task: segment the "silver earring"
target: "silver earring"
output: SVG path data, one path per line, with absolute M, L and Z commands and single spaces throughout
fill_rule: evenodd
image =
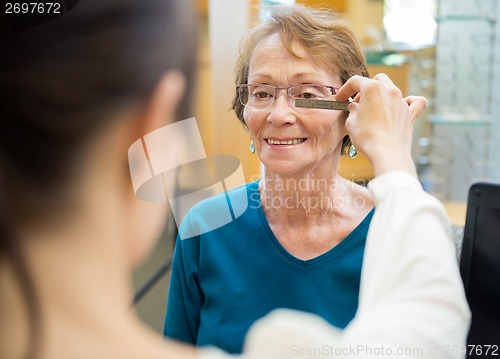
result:
M 253 140 L 250 141 L 249 150 L 252 154 L 255 153 L 255 149 L 254 142 Z
M 348 150 L 348 156 L 351 158 L 355 158 L 357 155 L 357 150 L 354 146 L 354 145 L 351 144 L 351 145 Z

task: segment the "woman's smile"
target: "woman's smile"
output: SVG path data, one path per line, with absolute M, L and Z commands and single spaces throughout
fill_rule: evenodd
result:
M 275 146 L 283 147 L 284 146 L 292 146 L 299 145 L 305 142 L 308 139 L 299 137 L 300 138 L 288 138 L 284 139 L 272 138 L 266 138 L 265 141 L 266 141 L 268 145 Z

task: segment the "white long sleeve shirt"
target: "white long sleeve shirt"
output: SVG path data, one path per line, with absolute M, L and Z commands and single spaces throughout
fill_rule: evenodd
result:
M 465 296 L 450 235 L 450 223 L 442 204 L 424 191 L 416 178 L 405 172 L 391 171 L 372 180 L 368 186 L 375 200 L 376 208 L 368 234 L 363 264 L 358 312 L 352 322 L 343 330 L 336 329 L 316 315 L 285 309 L 277 309 L 253 325 L 246 338 L 243 357 L 252 359 L 315 358 L 464 358 L 466 338 L 470 322 L 470 313 Z M 203 359 L 227 357 L 216 350 L 201 351 L 200 355 Z

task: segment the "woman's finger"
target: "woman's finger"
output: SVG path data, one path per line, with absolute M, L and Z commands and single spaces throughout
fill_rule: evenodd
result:
M 414 122 L 416 119 L 422 112 L 426 107 L 427 105 L 427 101 L 425 97 L 419 96 L 409 96 L 403 99 L 409 106 L 409 110 L 412 122 Z
M 340 87 L 335 96 L 336 100 L 343 102 L 348 100 L 352 96 L 360 92 L 364 86 L 372 81 L 371 79 L 357 75 L 355 75 L 348 79 L 345 84 Z
M 404 98 L 404 101 L 408 103 L 408 105 L 411 105 L 417 103 L 423 103 L 424 109 L 427 104 L 427 101 L 425 97 L 421 96 L 408 96 Z
M 380 81 L 385 84 L 388 85 L 395 86 L 391 79 L 384 73 L 378 73 L 372 78 L 375 80 Z

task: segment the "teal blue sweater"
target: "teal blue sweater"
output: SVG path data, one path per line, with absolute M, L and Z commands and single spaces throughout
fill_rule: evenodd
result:
M 198 226 L 208 217 L 216 215 L 216 208 L 227 207 L 227 197 L 235 198 L 247 191 L 248 206 L 241 216 L 217 229 L 186 239 L 178 239 L 174 253 L 164 335 L 168 337 L 200 346 L 214 345 L 232 353 L 240 353 L 245 335 L 251 324 L 275 308 L 290 308 L 318 314 L 337 327 L 344 328 L 353 318 L 357 309 L 362 261 L 367 233 L 373 210 L 366 217 L 342 242 L 327 252 L 311 260 L 301 260 L 288 253 L 278 241 L 271 230 L 260 205 L 258 182 L 253 182 L 233 190 L 233 196 L 217 196 L 200 203 L 189 212 L 183 225 Z

